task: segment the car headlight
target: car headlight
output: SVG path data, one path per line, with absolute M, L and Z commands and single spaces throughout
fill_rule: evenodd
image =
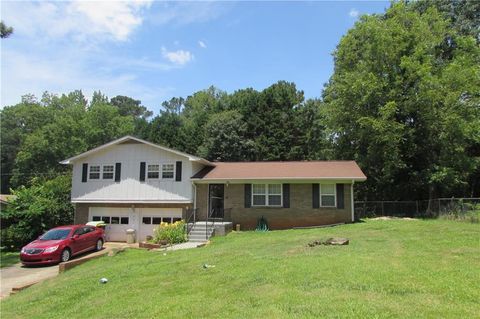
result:
M 22 247 L 21 252 L 21 253 L 25 253 L 26 251 L 25 247 Z
M 54 246 L 52 247 L 46 248 L 44 252 L 46 253 L 50 253 L 55 251 L 57 250 L 59 246 L 57 245 L 58 246 Z

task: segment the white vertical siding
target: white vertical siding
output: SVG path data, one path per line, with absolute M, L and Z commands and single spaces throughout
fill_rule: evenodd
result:
M 188 158 L 143 144 L 120 144 L 108 148 L 76 161 L 73 166 L 72 197 L 72 201 L 120 201 L 124 202 L 135 201 L 192 201 L 193 196 L 190 177 L 202 168 L 201 164 L 189 161 Z M 146 178 L 145 182 L 140 182 L 140 161 L 149 164 L 175 163 L 177 161 L 182 161 L 182 180 L 178 182 L 174 180 L 150 179 Z M 82 184 L 82 163 L 90 165 L 101 164 L 113 164 L 121 162 L 121 182 L 116 182 L 112 180 L 89 180 Z

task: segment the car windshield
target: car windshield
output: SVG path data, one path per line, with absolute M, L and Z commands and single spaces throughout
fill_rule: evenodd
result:
M 70 233 L 70 229 L 54 229 L 47 232 L 39 238 L 41 239 L 39 240 L 59 240 L 66 239 L 69 233 Z

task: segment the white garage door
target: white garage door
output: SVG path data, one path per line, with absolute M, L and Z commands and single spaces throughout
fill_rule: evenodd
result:
M 141 216 L 140 221 L 139 240 L 144 241 L 146 238 L 146 236 L 153 236 L 153 230 L 162 222 L 172 223 L 182 218 L 182 208 L 140 208 Z
M 89 212 L 89 221 L 98 221 L 102 220 L 106 223 L 106 227 L 105 232 L 107 241 L 126 241 L 126 229 L 130 228 L 134 228 L 134 222 L 130 216 L 131 210 L 128 208 L 104 207 L 90 207 Z

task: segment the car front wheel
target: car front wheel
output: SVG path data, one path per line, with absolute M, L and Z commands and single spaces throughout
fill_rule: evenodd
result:
M 102 239 L 98 239 L 97 241 L 95 250 L 98 251 L 102 249 L 103 245 L 103 241 Z
M 66 262 L 70 259 L 71 255 L 70 250 L 68 249 L 64 249 L 61 254 L 61 262 Z

